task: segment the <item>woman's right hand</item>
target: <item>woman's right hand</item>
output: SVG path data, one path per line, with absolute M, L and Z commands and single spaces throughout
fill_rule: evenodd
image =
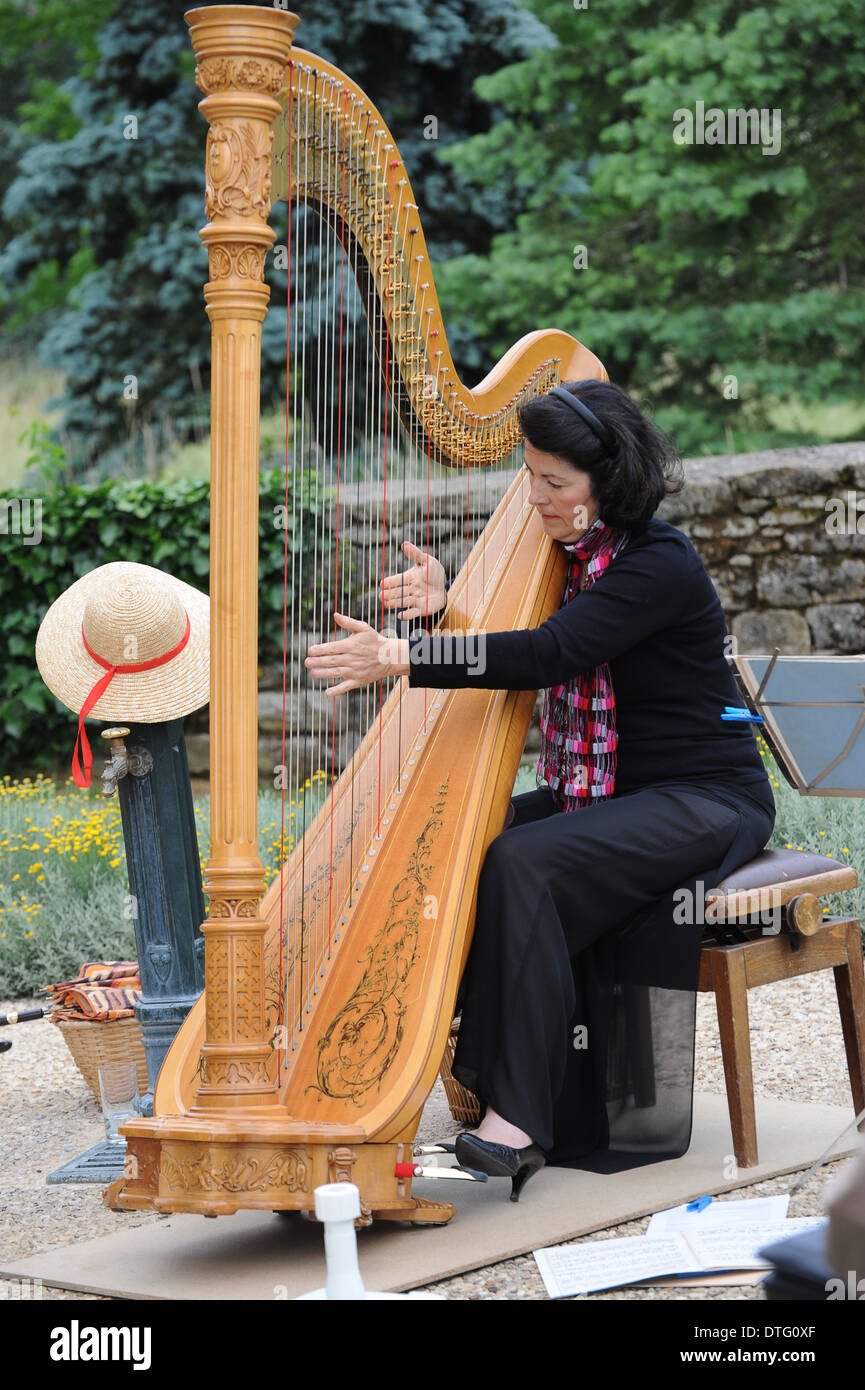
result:
M 408 559 L 414 561 L 413 567 L 400 574 L 387 576 L 380 585 L 379 595 L 385 607 L 389 609 L 400 608 L 397 617 L 405 620 L 428 616 L 444 608 L 446 600 L 446 576 L 444 568 L 435 557 L 422 551 L 410 542 L 404 541 L 402 548 Z

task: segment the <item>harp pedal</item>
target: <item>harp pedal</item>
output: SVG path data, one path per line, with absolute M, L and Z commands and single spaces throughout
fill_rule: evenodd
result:
M 442 1167 L 435 1165 L 426 1165 L 414 1163 L 395 1163 L 395 1176 L 403 1178 L 409 1177 L 448 1180 L 477 1181 L 484 1182 L 488 1181 L 488 1175 L 462 1166 Z
M 456 1208 L 450 1203 L 436 1202 L 426 1198 L 413 1197 L 408 1200 L 406 1206 L 395 1209 L 375 1210 L 375 1220 L 387 1220 L 404 1221 L 416 1224 L 446 1225 L 455 1214 Z

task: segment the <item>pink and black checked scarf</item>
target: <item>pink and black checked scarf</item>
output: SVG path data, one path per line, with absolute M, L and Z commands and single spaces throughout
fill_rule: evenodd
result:
M 549 785 L 557 809 L 567 812 L 612 796 L 615 784 L 617 736 L 614 692 L 609 665 L 604 662 L 595 668 L 576 674 L 569 682 L 546 689 L 540 723 L 542 747 L 537 769 L 538 785 Z M 565 546 L 572 558 L 561 607 L 571 601 L 579 593 L 582 562 L 587 561 L 583 586 L 586 590 L 597 582 L 628 539 L 628 533 L 615 531 L 598 519 L 574 545 Z

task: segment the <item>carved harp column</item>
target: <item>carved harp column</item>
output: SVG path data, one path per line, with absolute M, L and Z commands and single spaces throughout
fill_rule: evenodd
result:
M 211 853 L 205 872 L 205 890 L 210 900 L 209 920 L 205 923 L 206 1027 L 196 1108 L 276 1104 L 271 1042 L 266 1033 L 263 972 L 264 923 L 258 903 L 265 887 L 257 833 L 257 651 L 260 338 L 270 290 L 263 282 L 264 258 L 276 235 L 270 225 L 272 124 L 281 109 L 277 100 L 298 19 L 285 11 L 237 5 L 195 9 L 185 14 L 197 60 L 196 84 L 206 94 L 199 107 L 209 123 L 206 162 L 206 225 L 200 234 L 209 255 L 209 281 L 205 287 L 206 309 L 212 325 L 211 439 L 211 673 L 210 731 Z

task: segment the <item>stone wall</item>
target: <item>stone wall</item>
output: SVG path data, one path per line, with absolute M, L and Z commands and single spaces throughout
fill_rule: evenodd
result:
M 689 535 L 713 580 L 740 651 L 861 653 L 865 646 L 865 441 L 685 460 L 686 486 L 681 495 L 666 500 L 657 514 Z M 433 484 L 429 546 L 453 577 L 465 559 L 467 534 L 474 541 L 506 487 L 507 477 L 476 479 L 468 508 L 458 482 Z M 308 642 L 321 639 L 306 635 L 293 649 L 288 678 L 289 704 L 294 726 L 302 726 L 291 751 L 292 765 L 307 776 L 314 747 L 320 745 L 330 702 L 317 682 L 309 682 L 302 664 Z M 350 549 L 353 573 L 368 573 L 367 551 L 380 545 L 381 521 L 379 496 L 364 488 L 343 499 L 340 524 L 341 544 Z M 268 782 L 281 759 L 282 665 L 265 668 L 259 675 L 260 772 Z M 389 572 L 403 568 L 398 546 L 404 538 L 426 546 L 426 522 L 417 524 L 426 507 L 427 488 L 425 484 L 389 489 L 388 512 L 393 549 Z M 189 721 L 187 735 L 192 773 L 206 776 L 208 753 L 206 711 Z M 357 614 L 374 611 L 372 592 L 358 597 Z M 526 746 L 528 754 L 537 750 L 537 729 Z M 358 728 L 347 729 L 346 749 Z M 362 718 L 361 701 L 354 701 L 353 710 Z M 862 500 L 861 532 L 856 530 Z
M 865 513 L 857 513 L 857 501 L 865 510 L 865 443 L 859 442 L 688 460 L 686 489 L 679 497 L 667 499 L 658 513 L 690 536 L 716 587 L 740 651 L 764 652 L 779 647 L 784 653 L 858 653 L 865 649 Z

